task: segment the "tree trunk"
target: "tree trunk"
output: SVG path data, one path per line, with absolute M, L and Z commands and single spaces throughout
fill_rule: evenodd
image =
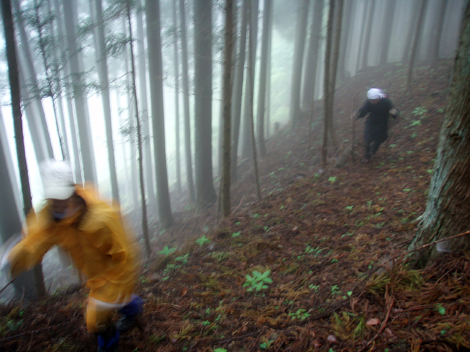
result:
M 146 64 L 145 39 L 143 18 L 143 9 L 138 9 L 136 13 L 137 37 L 137 47 L 138 77 L 139 105 L 141 109 L 140 113 L 142 126 L 143 150 L 145 185 L 149 211 L 150 214 L 157 214 L 157 199 L 155 195 L 154 174 L 154 164 L 152 159 L 151 146 L 151 133 L 147 93 L 147 74 L 148 72 Z M 141 5 L 141 0 L 139 0 L 137 5 Z
M 142 226 L 143 236 L 145 244 L 147 256 L 149 260 L 151 253 L 148 225 L 146 200 L 145 191 L 145 186 L 143 166 L 143 158 L 142 137 L 140 120 L 139 115 L 138 96 L 137 98 L 136 82 L 135 65 L 133 43 L 133 34 L 131 16 L 130 2 L 127 0 L 127 19 L 129 30 L 129 41 L 131 65 L 131 80 L 132 78 L 131 86 L 135 108 L 136 131 L 137 137 L 138 159 L 139 172 L 140 190 L 141 201 L 142 219 Z
M 315 81 L 318 54 L 320 38 L 321 34 L 322 16 L 324 4 L 324 0 L 315 0 L 310 30 L 310 35 L 308 45 L 303 81 L 302 94 L 302 101 L 301 106 L 303 111 L 310 111 L 311 106 L 314 99 Z
M 189 92 L 188 63 L 187 41 L 186 26 L 186 17 L 184 0 L 179 0 L 180 23 L 181 33 L 182 63 L 183 98 L 184 116 L 185 154 L 187 184 L 190 201 L 194 203 L 196 199 L 195 196 L 193 174 L 191 143 L 190 113 Z
M 247 15 L 248 1 L 252 0 L 243 0 L 243 3 L 241 13 L 240 38 L 239 45 L 239 56 L 235 67 L 234 78 L 234 86 L 232 94 L 232 109 L 231 113 L 232 121 L 232 134 L 231 138 L 232 142 L 231 149 L 231 178 L 234 182 L 237 178 L 238 150 L 240 135 L 241 112 L 242 103 L 245 59 L 246 45 L 247 21 L 248 23 Z
M 195 160 L 196 172 L 196 203 L 198 208 L 202 209 L 215 202 L 216 198 L 213 182 L 212 159 L 212 52 L 212 0 L 199 0 L 194 2 L 194 24 L 195 80 L 195 142 L 196 156 Z
M 157 0 L 146 0 L 147 34 L 148 57 L 151 100 L 151 111 L 153 131 L 154 150 L 156 161 L 156 169 L 158 205 L 160 224 L 161 228 L 165 229 L 169 227 L 173 224 L 173 218 L 171 208 L 168 183 L 166 156 L 164 111 L 163 96 L 163 84 L 162 61 L 161 45 L 160 26 L 160 2 Z
M 435 13 L 435 19 L 434 23 L 432 27 L 433 28 L 430 43 L 429 56 L 434 63 L 439 59 L 439 50 L 442 31 L 444 22 L 446 5 L 447 1 L 441 0 L 439 2 L 437 11 Z
M 367 68 L 368 62 L 369 47 L 371 39 L 371 32 L 374 16 L 375 6 L 376 0 L 371 0 L 370 8 L 369 12 L 369 16 L 367 20 L 367 26 L 365 31 L 365 35 L 363 53 L 362 60 L 361 69 L 363 69 Z
M 415 62 L 418 47 L 421 37 L 422 29 L 424 21 L 424 17 L 427 5 L 428 0 L 422 0 L 421 5 L 419 12 L 419 16 L 417 22 L 416 30 L 414 36 L 413 44 L 412 44 L 407 75 L 407 89 L 409 90 L 411 85 L 413 69 Z
M 109 88 L 108 70 L 105 49 L 105 34 L 101 0 L 91 0 L 90 3 L 94 20 L 97 24 L 95 28 L 95 58 L 97 66 L 100 84 L 101 100 L 102 100 L 105 126 L 107 146 L 108 165 L 111 184 L 111 191 L 113 200 L 119 203 L 119 193 L 116 170 L 116 163 L 114 149 L 112 122 Z
M 224 102 L 223 111 L 223 146 L 222 150 L 223 158 L 220 190 L 221 194 L 222 208 L 224 217 L 229 216 L 231 211 L 230 198 L 230 152 L 231 120 L 231 108 L 232 86 L 231 73 L 232 75 L 232 60 L 233 38 L 233 0 L 226 0 L 225 9 L 225 39 L 223 83 Z
M 418 15 L 418 13 L 419 9 L 422 4 L 422 1 L 413 1 L 415 2 L 410 2 L 410 6 L 412 7 L 410 15 L 410 19 L 407 31 L 407 34 L 405 38 L 405 43 L 401 62 L 405 64 L 409 62 L 409 55 L 413 40 L 413 37 L 417 24 L 415 20 Z
M 242 147 L 241 154 L 244 159 L 248 158 L 252 156 L 251 129 L 252 110 L 250 110 L 250 101 L 254 93 L 254 85 L 245 84 L 244 103 L 244 108 L 242 120 L 243 120 L 242 129 L 242 135 L 239 137 L 242 141 Z M 253 42 L 250 42 L 248 50 L 254 50 L 247 55 L 253 59 L 252 63 L 248 57 L 249 62 L 246 66 L 250 68 L 250 72 L 255 78 L 256 66 L 257 36 L 258 30 L 258 14 L 259 0 L 250 0 L 251 15 L 248 16 L 250 30 L 253 34 Z
M 379 61 L 380 65 L 385 65 L 387 62 L 388 54 L 390 46 L 390 42 L 393 25 L 395 9 L 396 9 L 396 0 L 387 0 L 385 12 L 385 16 L 382 30 L 383 30 L 381 42 L 382 48 L 381 46 L 380 61 Z
M 174 29 L 173 34 L 174 38 L 174 65 L 175 87 L 175 132 L 176 142 L 175 140 L 176 148 L 176 179 L 177 189 L 180 194 L 182 190 L 181 180 L 180 153 L 180 128 L 179 123 L 180 119 L 179 106 L 179 70 L 178 39 L 178 34 L 177 11 L 176 0 L 173 0 L 173 15 Z
M 67 47 L 69 54 L 69 61 L 71 73 L 72 86 L 74 97 L 76 118 L 80 143 L 80 149 L 83 165 L 84 181 L 90 181 L 97 185 L 94 158 L 91 138 L 90 133 L 90 125 L 87 108 L 86 99 L 83 93 L 83 80 L 81 74 L 79 60 L 79 53 L 76 41 L 74 5 L 74 1 L 63 1 L 66 34 L 67 38 Z
M 24 212 L 26 216 L 33 209 L 29 181 L 24 142 L 21 107 L 17 60 L 16 51 L 16 47 L 14 35 L 14 27 L 10 0 L 2 0 L 2 10 L 8 68 L 8 72 L 11 95 L 12 112 L 13 118 L 15 139 L 20 177 L 23 198 Z M 41 264 L 33 268 L 35 282 L 36 292 L 38 296 L 45 296 L 46 294 Z
M 298 19 L 296 31 L 296 36 L 294 50 L 294 54 L 292 74 L 291 84 L 290 107 L 290 113 L 291 129 L 295 129 L 297 126 L 299 121 L 300 103 L 300 96 L 301 80 L 303 63 L 304 51 L 306 40 L 306 32 L 309 4 L 309 0 L 300 0 L 298 12 Z
M 453 80 L 450 94 L 448 99 L 438 147 L 436 161 L 428 195 L 427 207 L 421 218 L 417 233 L 409 249 L 415 249 L 423 245 L 470 230 L 470 180 L 468 176 L 470 172 L 470 55 L 468 55 L 470 48 L 470 3 L 466 9 L 459 47 L 455 58 Z M 412 256 L 418 268 L 424 266 L 430 258 L 443 251 L 456 251 L 470 248 L 470 236 L 465 236 L 454 240 L 442 242 L 435 247 L 429 247 L 424 250 L 414 252 Z
M 257 126 L 256 133 L 257 131 L 258 148 L 260 156 L 263 157 L 266 155 L 265 137 L 265 112 L 266 94 L 267 74 L 268 64 L 267 57 L 268 59 L 269 37 L 270 37 L 269 30 L 271 27 L 270 23 L 272 20 L 272 4 L 271 0 L 265 0 L 264 5 L 264 17 L 262 33 L 262 41 L 261 50 L 259 86 L 257 113 Z

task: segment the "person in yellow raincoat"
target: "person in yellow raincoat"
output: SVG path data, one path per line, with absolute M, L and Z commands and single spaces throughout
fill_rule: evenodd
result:
M 86 276 L 87 286 L 90 290 L 85 316 L 87 328 L 90 333 L 96 333 L 98 338 L 98 351 L 115 351 L 118 345 L 119 333 L 132 327 L 137 316 L 142 312 L 143 304 L 142 299 L 133 293 L 136 284 L 139 266 L 139 259 L 135 244 L 125 230 L 119 213 L 113 209 L 106 203 L 96 198 L 93 192 L 76 186 L 73 182 L 71 167 L 65 162 L 50 160 L 40 165 L 47 205 L 36 214 L 29 214 L 26 222 L 28 234 L 8 253 L 7 262 L 12 278 L 40 263 L 45 253 L 56 244 L 68 253 L 77 269 Z M 111 322 L 116 309 L 122 315 L 116 326 Z

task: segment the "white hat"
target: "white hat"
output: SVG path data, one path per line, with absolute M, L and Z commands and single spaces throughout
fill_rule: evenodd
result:
M 376 88 L 372 88 L 368 90 L 367 94 L 367 98 L 372 100 L 379 99 L 385 97 L 385 95 L 381 89 Z
M 44 190 L 46 200 L 47 199 L 55 199 L 64 200 L 70 198 L 75 192 L 75 185 L 73 181 L 73 177 L 72 170 L 68 162 L 64 161 L 59 161 L 52 159 L 41 162 L 40 168 Z

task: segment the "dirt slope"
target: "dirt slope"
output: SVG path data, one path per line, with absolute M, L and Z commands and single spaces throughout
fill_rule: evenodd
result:
M 402 260 L 417 225 L 415 220 L 424 210 L 448 89 L 449 62 L 441 62 L 438 67 L 419 67 L 413 92 L 402 92 L 405 68 L 397 65 L 365 72 L 345 83 L 337 92 L 335 115 L 337 137 L 343 150 L 350 146 L 352 138 L 350 115 L 357 92 L 363 97 L 368 87 L 375 86 L 385 89 L 402 113 L 391 131 L 391 135 L 371 164 L 360 164 L 362 121 L 357 124 L 355 151 L 359 152 L 353 162 L 350 157 L 342 168 L 336 168 L 333 154 L 327 168 L 320 170 L 319 157 L 321 122 L 315 122 L 309 145 L 307 120 L 296 132 L 281 131 L 267 142 L 268 154 L 260 163 L 263 200 L 257 201 L 250 160 L 241 164 L 239 181 L 233 186 L 233 215 L 221 222 L 217 222 L 214 208 L 196 216 L 189 210 L 175 214 L 178 225 L 155 238 L 154 245 L 159 253 L 143 267 L 138 292 L 146 301 L 142 331 L 137 329 L 121 337 L 121 351 L 439 351 L 468 350 L 470 346 L 469 290 L 470 266 L 468 255 L 443 256 L 420 272 L 405 267 Z M 95 349 L 95 340 L 86 333 L 82 313 L 86 290 L 67 295 L 59 294 L 25 307 L 11 305 L 0 308 L 0 351 L 87 351 Z M 319 119 L 322 108 L 318 106 L 313 119 Z

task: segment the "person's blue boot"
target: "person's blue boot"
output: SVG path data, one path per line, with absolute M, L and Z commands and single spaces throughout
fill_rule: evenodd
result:
M 143 311 L 143 301 L 140 297 L 136 295 L 132 295 L 132 298 L 130 302 L 118 311 L 122 315 L 118 320 L 117 324 L 117 329 L 121 332 L 126 332 L 134 328 L 138 323 L 138 317 Z
M 114 325 L 109 327 L 104 331 L 98 334 L 98 352 L 116 352 L 118 347 L 119 341 L 119 331 Z

